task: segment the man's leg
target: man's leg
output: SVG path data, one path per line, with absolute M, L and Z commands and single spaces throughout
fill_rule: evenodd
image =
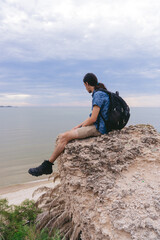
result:
M 69 131 L 59 135 L 58 142 L 56 147 L 49 160 L 45 160 L 41 165 L 35 168 L 31 168 L 28 170 L 29 174 L 33 175 L 34 176 L 40 176 L 44 174 L 51 174 L 52 172 L 52 167 L 53 163 L 63 151 L 67 143 L 72 140 L 78 138 L 78 135 L 77 130 L 71 130 Z
M 52 164 L 54 162 L 63 151 L 68 142 L 74 139 L 77 139 L 78 138 L 78 134 L 76 130 L 71 130 L 69 131 L 59 135 L 58 140 L 57 146 L 56 147 L 49 160 Z

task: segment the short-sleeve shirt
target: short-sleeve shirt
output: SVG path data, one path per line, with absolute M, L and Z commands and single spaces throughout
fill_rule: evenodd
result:
M 100 107 L 100 111 L 104 119 L 107 120 L 108 116 L 107 114 L 109 106 L 109 96 L 108 94 L 104 92 L 99 90 L 100 91 L 96 91 L 94 90 L 92 94 L 92 110 L 95 105 Z M 99 113 L 97 120 L 94 124 L 95 125 L 97 130 L 102 134 L 108 133 L 107 132 L 107 130 L 104 122 L 102 118 Z

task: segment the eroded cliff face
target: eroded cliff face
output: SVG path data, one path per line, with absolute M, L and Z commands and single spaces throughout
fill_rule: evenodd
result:
M 112 132 L 107 135 L 80 140 L 73 141 L 67 145 L 64 152 L 58 160 L 61 185 L 60 183 L 57 198 L 59 202 L 57 205 L 52 204 L 56 209 L 61 200 L 65 212 L 69 217 L 65 221 L 72 221 L 72 227 L 76 225 L 76 228 L 68 228 L 68 234 L 66 239 L 76 240 L 78 235 L 71 233 L 82 230 L 81 239 L 86 240 L 156 240 L 160 239 L 160 136 L 151 125 L 138 125 L 127 127 L 120 131 Z
M 82 140 L 77 140 L 68 144 L 64 153 L 59 160 L 59 169 L 61 180 L 61 190 L 64 197 L 67 211 L 71 213 L 73 222 L 80 225 L 82 232 L 81 239 L 86 240 L 128 240 L 132 239 L 137 240 L 156 240 L 160 239 L 160 136 L 151 125 L 137 125 L 135 126 L 130 126 L 120 131 L 111 132 L 109 135 L 103 135 L 99 137 L 95 137 Z

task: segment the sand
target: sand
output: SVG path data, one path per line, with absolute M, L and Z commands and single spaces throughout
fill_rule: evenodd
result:
M 31 182 L 20 184 L 0 188 L 0 199 L 6 198 L 11 206 L 11 204 L 17 205 L 21 204 L 25 199 L 34 200 L 36 201 L 38 198 L 42 193 L 36 194 L 33 198 L 32 196 L 33 192 L 40 187 L 44 186 L 48 187 L 52 187 L 51 188 L 57 184 L 57 182 L 55 183 L 53 183 L 53 178 L 52 180 L 44 179 L 46 180 L 42 180 Z

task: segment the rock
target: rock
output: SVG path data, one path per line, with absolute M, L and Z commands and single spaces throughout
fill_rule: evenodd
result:
M 137 125 L 127 127 L 120 131 L 115 131 L 111 132 L 107 135 L 80 140 L 76 140 L 68 143 L 63 154 L 59 157 L 58 161 L 60 178 L 61 182 L 59 191 L 65 202 L 65 210 L 71 218 L 73 225 L 78 226 L 81 231 L 81 240 L 88 240 L 156 240 L 160 239 L 160 135 L 151 125 Z M 70 239 L 79 239 L 77 238 L 67 238 Z

